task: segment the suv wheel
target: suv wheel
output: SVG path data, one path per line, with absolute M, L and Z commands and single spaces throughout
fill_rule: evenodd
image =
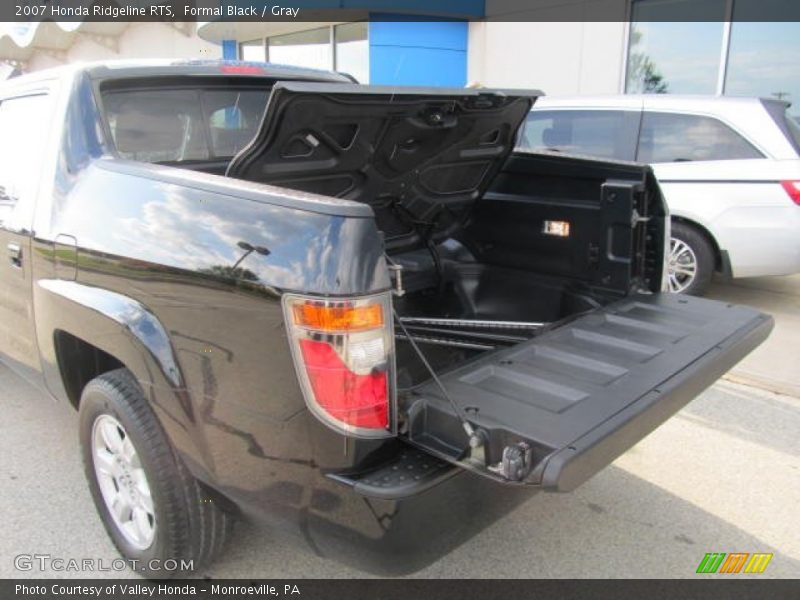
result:
M 669 288 L 671 292 L 693 295 L 703 295 L 710 284 L 714 269 L 714 254 L 713 249 L 704 235 L 696 229 L 692 227 L 679 222 L 673 222 L 671 227 L 672 233 L 668 266 Z
M 141 575 L 153 578 L 165 578 L 198 568 L 213 558 L 221 548 L 232 527 L 232 517 L 215 505 L 213 499 L 190 474 L 174 452 L 134 377 L 127 369 L 120 369 L 102 375 L 88 383 L 82 394 L 79 409 L 79 434 L 85 472 L 96 508 L 110 537 L 120 552 Z

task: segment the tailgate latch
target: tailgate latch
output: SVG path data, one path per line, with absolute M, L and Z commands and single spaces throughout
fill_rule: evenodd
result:
M 494 466 L 490 466 L 489 469 L 501 475 L 506 479 L 513 481 L 522 481 L 531 469 L 532 465 L 532 449 L 530 445 L 524 442 L 519 442 L 516 444 L 504 447 L 501 462 Z

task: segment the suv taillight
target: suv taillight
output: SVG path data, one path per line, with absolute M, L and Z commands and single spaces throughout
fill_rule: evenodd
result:
M 783 187 L 792 200 L 798 205 L 800 205 L 800 180 L 785 180 L 780 182 Z
M 326 424 L 344 433 L 366 437 L 383 437 L 389 435 L 392 423 L 394 359 L 394 343 L 390 295 L 385 294 L 364 298 L 325 300 L 295 295 L 285 295 L 283 301 L 284 313 L 293 357 L 305 399 L 311 411 Z

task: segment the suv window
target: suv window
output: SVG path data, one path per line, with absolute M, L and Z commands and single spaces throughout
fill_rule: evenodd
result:
M 796 148 L 800 151 L 800 122 L 791 116 L 785 115 L 786 123 L 789 134 Z
M 41 156 L 50 122 L 46 117 L 49 113 L 49 97 L 45 93 L 6 99 L 0 102 L 0 187 L 0 225 L 17 229 L 30 229 L 33 216 L 34 198 L 40 180 Z
M 762 98 L 761 102 L 768 113 L 800 157 L 800 122 L 794 117 L 787 112 L 790 107 L 786 102 L 775 100 Z
M 583 154 L 623 160 L 633 160 L 635 152 L 639 113 L 635 111 L 611 110 L 576 110 L 566 109 L 558 110 L 534 109 L 529 115 L 519 139 L 518 150 L 527 151 L 549 150 L 575 154 Z
M 716 118 L 694 115 L 664 113 L 645 111 L 643 116 L 637 158 L 640 162 L 655 163 L 690 161 L 709 161 L 764 158 L 762 154 L 740 135 Z

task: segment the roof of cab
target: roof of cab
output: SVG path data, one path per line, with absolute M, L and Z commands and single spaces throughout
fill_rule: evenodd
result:
M 78 62 L 15 77 L 1 83 L 1 87 L 22 85 L 41 81 L 73 77 L 78 73 L 84 72 L 94 79 L 118 79 L 165 76 L 234 76 L 281 79 L 340 82 L 354 82 L 349 76 L 337 72 L 269 63 L 221 60 L 149 59 L 151 60 L 119 60 L 96 62 Z

